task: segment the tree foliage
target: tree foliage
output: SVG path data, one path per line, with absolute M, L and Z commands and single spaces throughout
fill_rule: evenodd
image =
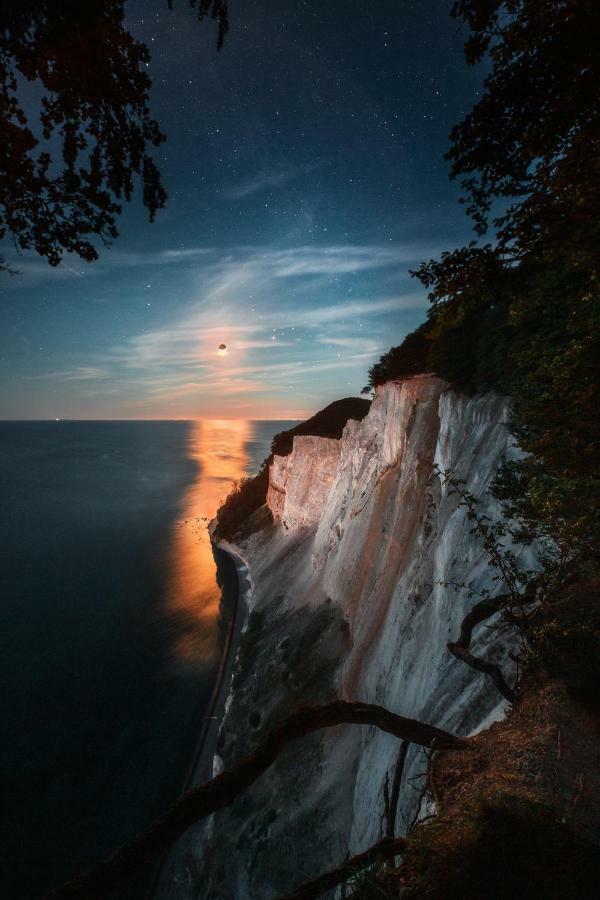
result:
M 473 65 L 487 56 L 491 65 L 481 97 L 469 115 L 451 131 L 451 147 L 446 158 L 451 162 L 451 178 L 463 178 L 464 201 L 480 235 L 486 232 L 494 201 L 503 200 L 509 206 L 493 220 L 499 253 L 519 258 L 534 253 L 545 258 L 554 253 L 571 258 L 574 252 L 596 252 L 591 223 L 597 216 L 600 187 L 600 149 L 599 62 L 600 15 L 596 0 L 456 0 L 451 13 L 471 30 L 464 49 L 467 61 Z
M 461 181 L 464 203 L 480 239 L 492 230 L 488 243 L 475 241 L 423 263 L 414 274 L 428 290 L 432 307 L 426 324 L 371 369 L 369 387 L 393 377 L 410 375 L 417 333 L 424 371 L 434 371 L 466 389 L 495 388 L 510 394 L 514 401 L 512 428 L 527 456 L 505 468 L 497 488 L 512 512 L 543 525 L 555 537 L 587 555 L 597 543 L 599 527 L 598 433 L 596 412 L 600 400 L 596 361 L 600 355 L 598 249 L 600 241 L 600 57 L 596 50 L 600 33 L 600 8 L 594 0 L 456 0 L 451 14 L 469 28 L 464 52 L 470 64 L 486 59 L 489 67 L 480 99 L 463 121 L 452 129 L 448 158 L 452 177 Z
M 166 139 L 149 110 L 150 80 L 147 69 L 151 57 L 147 46 L 134 38 L 125 25 L 125 0 L 68 0 L 39 2 L 0 0 L 0 239 L 10 237 L 18 250 L 33 249 L 56 267 L 66 251 L 91 262 L 99 256 L 92 239 L 98 237 L 107 245 L 118 235 L 116 223 L 123 202 L 131 198 L 136 181 L 141 183 L 143 200 L 151 222 L 167 197 L 151 152 Z M 218 20 L 218 47 L 222 44 L 228 25 L 226 0 L 190 0 L 202 20 L 207 14 Z M 26 114 L 37 105 L 31 96 L 39 93 L 39 114 Z

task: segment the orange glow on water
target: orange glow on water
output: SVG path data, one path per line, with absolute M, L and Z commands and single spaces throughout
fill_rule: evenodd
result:
M 253 422 L 246 420 L 199 420 L 192 423 L 188 441 L 188 456 L 198 464 L 197 477 L 184 498 L 181 515 L 175 525 L 170 552 L 168 590 L 168 611 L 173 619 L 175 630 L 174 652 L 176 660 L 186 665 L 203 665 L 214 661 L 218 651 L 218 622 L 220 591 L 216 582 L 216 569 L 209 537 L 207 526 L 235 482 L 248 473 L 248 459 L 245 445 L 252 433 Z

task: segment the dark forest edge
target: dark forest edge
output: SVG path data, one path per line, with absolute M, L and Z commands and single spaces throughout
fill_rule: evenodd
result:
M 471 30 L 464 50 L 469 64 L 486 58 L 491 65 L 480 100 L 466 118 L 452 130 L 448 159 L 452 177 L 461 181 L 464 203 L 479 239 L 423 264 L 412 274 L 428 289 L 431 306 L 427 322 L 385 354 L 370 370 L 367 391 L 388 380 L 408 377 L 421 372 L 434 372 L 465 391 L 494 390 L 510 395 L 513 405 L 511 428 L 526 458 L 505 467 L 495 487 L 510 513 L 551 535 L 567 552 L 587 561 L 597 558 L 599 524 L 598 391 L 597 360 L 600 355 L 598 260 L 600 230 L 600 70 L 594 47 L 600 35 L 600 12 L 594 0 L 546 0 L 542 3 L 462 0 L 453 4 L 452 14 Z

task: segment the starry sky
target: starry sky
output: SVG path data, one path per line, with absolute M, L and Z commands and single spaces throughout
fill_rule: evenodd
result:
M 222 52 L 216 53 L 214 25 L 198 22 L 184 0 L 170 14 L 162 0 L 129 0 L 126 7 L 131 30 L 151 48 L 151 109 L 169 138 L 156 153 L 169 200 L 151 225 L 138 196 L 123 210 L 119 239 L 93 265 L 68 257 L 56 271 L 34 254 L 15 259 L 9 247 L 1 249 L 22 273 L 12 278 L 0 272 L 0 418 L 304 418 L 338 397 L 361 393 L 371 363 L 426 318 L 426 293 L 407 272 L 421 261 L 473 237 L 443 156 L 451 126 L 462 118 L 476 100 L 483 72 L 466 66 L 461 49 L 465 38 L 449 15 L 450 0 L 397 0 L 365 4 L 363 0 L 252 0 L 230 0 L 231 29 Z

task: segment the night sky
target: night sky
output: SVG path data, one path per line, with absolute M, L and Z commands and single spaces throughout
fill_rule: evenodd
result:
M 56 271 L 34 254 L 15 258 L 8 246 L 1 251 L 22 271 L 16 278 L 0 273 L 0 418 L 190 418 L 197 417 L 302 418 L 336 398 L 361 392 L 370 364 L 424 319 L 427 305 L 424 289 L 407 272 L 422 260 L 471 238 L 472 232 L 443 159 L 450 129 L 473 106 L 483 73 L 466 67 L 462 53 L 464 35 L 449 16 L 450 0 L 388 2 L 293 0 L 230 0 L 231 29 L 222 52 L 217 55 L 213 23 L 199 25 L 185 0 L 170 14 L 161 0 L 132 0 L 126 5 L 133 32 L 151 47 L 152 111 L 169 139 L 156 151 L 169 200 L 152 226 L 137 196 L 120 217 L 120 238 L 91 265 L 69 257 Z M 227 355 L 217 354 L 219 342 L 228 345 Z

